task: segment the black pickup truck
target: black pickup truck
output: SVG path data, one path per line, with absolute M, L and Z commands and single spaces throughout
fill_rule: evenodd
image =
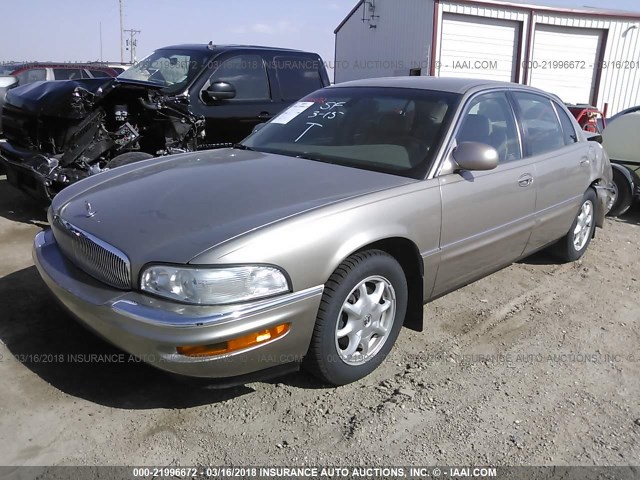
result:
M 1 116 L 6 143 L 0 143 L 0 156 L 10 183 L 37 198 L 48 202 L 67 185 L 104 170 L 156 156 L 228 146 L 238 142 L 248 135 L 256 125 L 267 121 L 298 99 L 330 83 L 323 61 L 317 54 L 293 50 L 252 46 L 218 46 L 210 45 L 177 45 L 157 50 L 114 79 L 103 78 L 37 82 L 11 89 L 7 94 Z

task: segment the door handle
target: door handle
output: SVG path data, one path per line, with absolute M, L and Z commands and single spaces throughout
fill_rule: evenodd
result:
M 261 120 L 267 120 L 271 119 L 271 114 L 268 112 L 264 111 L 259 114 L 257 118 Z
M 588 159 L 583 159 L 582 161 L 581 159 L 580 166 L 588 166 L 590 164 L 590 160 Z
M 518 183 L 520 187 L 526 187 L 530 186 L 533 182 L 534 180 L 533 176 L 529 174 L 525 174 L 518 179 Z

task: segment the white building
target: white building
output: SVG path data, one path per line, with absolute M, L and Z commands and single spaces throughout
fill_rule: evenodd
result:
M 528 84 L 556 94 L 566 102 L 594 104 L 612 115 L 628 107 L 640 104 L 640 14 L 618 11 L 559 8 L 516 3 L 498 0 L 360 0 L 335 31 L 336 44 L 335 82 L 383 76 L 425 75 L 486 78 Z

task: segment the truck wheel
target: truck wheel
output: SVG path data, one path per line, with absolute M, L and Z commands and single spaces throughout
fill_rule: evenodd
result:
M 115 157 L 108 162 L 106 166 L 110 169 L 148 159 L 153 158 L 153 155 L 143 152 L 126 152 Z
M 589 189 L 583 197 L 580 207 L 567 235 L 560 240 L 556 246 L 556 253 L 559 258 L 566 262 L 571 262 L 580 259 L 586 251 L 594 234 L 596 213 L 597 196 L 593 189 Z
M 630 207 L 633 200 L 632 187 L 629 183 L 628 179 L 617 169 L 613 169 L 613 186 L 615 191 L 613 200 L 612 201 L 612 205 L 607 215 L 610 216 L 619 216 L 625 213 Z
M 363 378 L 377 368 L 393 347 L 403 323 L 407 306 L 407 283 L 403 269 L 393 257 L 380 250 L 370 250 L 350 255 L 335 271 L 326 284 L 320 306 L 310 347 L 303 366 L 314 375 L 329 384 L 344 385 Z

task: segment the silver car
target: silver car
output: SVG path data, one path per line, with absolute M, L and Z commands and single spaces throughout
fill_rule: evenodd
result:
M 581 258 L 604 219 L 612 175 L 609 159 L 599 143 L 589 141 L 560 101 L 555 97 L 521 85 L 480 80 L 433 78 L 391 78 L 349 82 L 320 90 L 299 101 L 234 148 L 177 155 L 116 168 L 71 185 L 56 197 L 49 211 L 51 229 L 36 236 L 33 257 L 42 277 L 58 299 L 83 323 L 120 348 L 161 369 L 188 376 L 246 380 L 287 372 L 302 365 L 325 382 L 338 385 L 356 381 L 373 371 L 389 353 L 402 326 L 423 330 L 423 304 L 549 246 L 564 262 Z

